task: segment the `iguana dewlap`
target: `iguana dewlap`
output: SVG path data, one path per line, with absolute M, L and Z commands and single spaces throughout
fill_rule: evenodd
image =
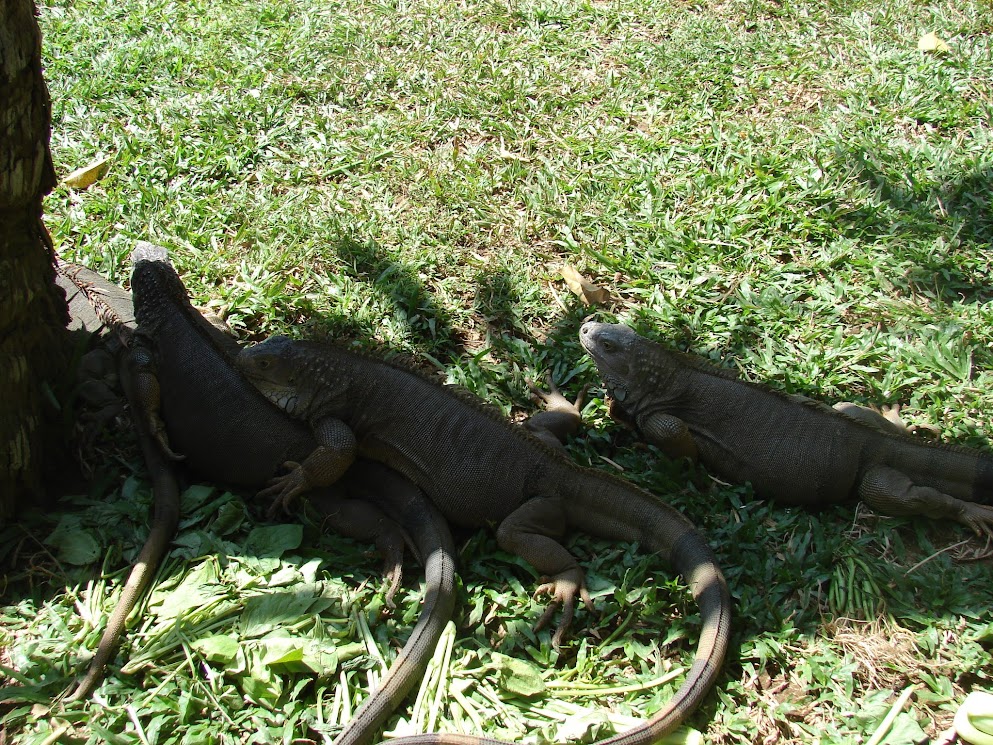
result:
M 727 481 L 751 483 L 757 495 L 789 504 L 819 506 L 859 497 L 881 514 L 916 515 L 957 520 L 978 533 L 993 534 L 993 458 L 989 454 L 963 447 L 925 441 L 901 433 L 892 421 L 866 408 L 843 413 L 827 405 L 740 380 L 732 373 L 645 339 L 624 325 L 589 322 L 581 326 L 580 341 L 594 361 L 611 398 L 611 416 L 635 428 L 644 438 L 671 455 L 695 458 L 716 475 Z

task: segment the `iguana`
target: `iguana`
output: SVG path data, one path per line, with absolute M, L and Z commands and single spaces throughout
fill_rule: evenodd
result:
M 211 480 L 254 486 L 274 472 L 284 458 L 303 458 L 316 446 L 308 429 L 265 400 L 229 363 L 238 346 L 194 309 L 163 248 L 142 244 L 133 256 L 135 263 L 132 284 L 138 328 L 132 348 L 139 367 L 140 404 L 147 413 L 147 424 L 166 453 L 172 446 L 184 454 L 186 463 Z M 421 676 L 454 604 L 454 547 L 446 522 L 418 489 L 400 475 L 373 460 L 359 459 L 333 488 L 308 492 L 308 498 L 334 529 L 357 538 L 376 538 L 393 581 L 387 600 L 399 583 L 404 533 L 409 536 L 425 563 L 426 585 L 422 615 L 376 693 L 366 699 L 335 740 L 335 745 L 358 745 L 367 742 Z M 579 424 L 578 410 L 552 387 L 552 393 L 539 393 L 547 409 L 531 417 L 526 426 L 543 437 L 562 439 Z M 340 499 L 342 490 L 352 499 Z
M 83 355 L 80 368 L 85 375 L 79 382 L 80 397 L 99 407 L 97 418 L 107 419 L 106 411 L 115 409 L 118 383 L 124 388 L 125 395 L 135 407 L 139 405 L 133 386 L 134 376 L 124 349 L 131 343 L 135 324 L 130 294 L 91 270 L 59 261 L 56 267 L 56 280 L 65 292 L 70 312 L 70 330 L 78 334 L 83 344 L 90 345 L 92 336 L 103 340 Z M 149 535 L 122 590 L 120 599 L 108 622 L 87 673 L 67 700 L 78 700 L 86 697 L 94 690 L 119 643 L 128 617 L 150 581 L 178 525 L 179 513 L 179 488 L 172 465 L 157 446 L 141 417 L 135 417 L 134 421 L 155 497 L 154 513 Z
M 640 336 L 624 325 L 587 322 L 581 328 L 580 341 L 595 363 L 611 400 L 611 416 L 635 428 L 645 439 L 671 455 L 697 459 L 718 477 L 733 482 L 751 482 L 757 495 L 788 504 L 818 506 L 858 497 L 880 513 L 900 516 L 915 515 L 956 520 L 979 534 L 993 536 L 993 456 L 964 447 L 931 442 L 904 434 L 897 422 L 869 409 L 843 403 L 836 408 L 802 397 L 781 393 L 760 384 L 746 382 L 695 357 L 671 350 Z
M 547 578 L 538 590 L 553 597 L 537 626 L 547 625 L 559 605 L 563 613 L 552 640 L 557 645 L 570 625 L 578 598 L 591 608 L 582 568 L 559 540 L 573 527 L 604 538 L 639 542 L 643 550 L 660 553 L 684 576 L 701 610 L 703 628 L 694 664 L 670 704 L 639 726 L 606 742 L 647 745 L 674 729 L 706 695 L 717 676 L 727 648 L 731 612 L 729 592 L 709 545 L 685 517 L 653 496 L 620 479 L 573 464 L 566 455 L 511 423 L 464 391 L 443 387 L 404 367 L 332 346 L 274 337 L 240 353 L 236 364 L 270 400 L 311 426 L 324 456 L 321 469 L 312 468 L 310 459 L 273 482 L 262 494 L 284 508 L 314 483 L 325 482 L 344 472 L 356 456 L 371 458 L 394 468 L 419 486 L 453 524 L 471 527 L 494 526 L 501 547 L 525 559 Z M 416 742 L 475 742 L 473 738 L 448 735 L 415 737 Z
M 138 368 L 123 377 L 136 413 L 135 422 L 153 483 L 155 510 L 151 531 L 86 674 L 70 698 L 84 698 L 95 688 L 117 645 L 126 620 L 170 543 L 179 516 L 179 495 L 170 450 L 176 448 L 201 477 L 254 487 L 261 487 L 287 457 L 302 456 L 315 446 L 308 430 L 269 403 L 232 368 L 228 354 L 238 347 L 194 309 L 164 250 L 147 244 L 134 252 L 133 315 L 129 295 L 88 270 L 64 267 L 60 274 L 71 300 L 81 293 L 98 312 L 81 325 L 93 330 L 105 323 L 133 348 L 124 362 Z M 359 461 L 336 490 L 320 489 L 310 495 L 311 502 L 335 529 L 359 538 L 376 538 L 393 579 L 390 594 L 397 588 L 405 535 L 410 537 L 425 563 L 426 583 L 422 615 L 377 692 L 365 701 L 339 739 L 340 744 L 366 742 L 421 676 L 454 606 L 454 546 L 448 526 L 431 503 L 408 480 L 373 461 Z M 83 305 L 76 310 L 77 318 L 87 311 Z

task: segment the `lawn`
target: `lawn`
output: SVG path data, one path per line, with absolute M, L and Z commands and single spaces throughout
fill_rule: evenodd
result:
M 586 430 L 568 446 L 576 461 L 627 477 L 679 508 L 704 531 L 716 551 L 736 602 L 732 650 L 717 687 L 672 740 L 720 743 L 908 743 L 939 739 L 968 690 L 993 690 L 993 574 L 984 543 L 957 526 L 879 516 L 854 503 L 814 513 L 754 500 L 749 486 L 720 484 L 700 468 L 669 460 L 608 417 L 594 367 L 576 341 L 581 319 L 621 320 L 650 336 L 782 390 L 821 398 L 900 405 L 910 423 L 937 425 L 944 439 L 989 450 L 993 398 L 993 8 L 983 1 L 613 0 L 426 0 L 422 2 L 40 0 L 45 72 L 53 100 L 52 152 L 60 175 L 110 156 L 110 171 L 88 190 L 57 188 L 45 205 L 58 253 L 126 284 L 135 240 L 164 244 L 197 303 L 222 314 L 246 341 L 276 333 L 345 340 L 406 354 L 517 418 L 534 410 L 525 381 L 550 373 L 571 396 L 591 384 Z M 268 523 L 258 502 L 202 483 L 186 490 L 180 535 L 103 686 L 93 701 L 50 707 L 79 671 L 147 530 L 150 496 L 141 464 L 126 434 L 104 446 L 89 492 L 65 499 L 64 510 L 0 528 L 0 673 L 20 686 L 0 693 L 7 742 L 159 743 L 328 742 L 404 639 L 418 611 L 420 568 L 411 560 L 396 611 L 385 613 L 378 560 L 367 547 L 320 533 L 317 525 Z M 467 731 L 528 743 L 602 737 L 665 705 L 682 678 L 667 675 L 691 663 L 699 626 L 697 611 L 685 589 L 660 561 L 629 547 L 577 535 L 570 545 L 588 571 L 597 612 L 579 612 L 568 644 L 556 652 L 547 631 L 531 631 L 542 609 L 533 572 L 481 533 L 459 536 L 462 586 L 456 616 L 426 688 L 388 723 L 388 732 Z M 567 265 L 610 292 L 609 302 L 587 308 L 561 281 Z M 946 46 L 918 48 L 930 32 Z

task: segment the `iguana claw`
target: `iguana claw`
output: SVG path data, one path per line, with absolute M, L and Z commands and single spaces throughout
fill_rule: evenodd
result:
M 530 379 L 524 380 L 535 400 L 545 405 L 548 410 L 560 410 L 572 413 L 581 418 L 581 413 L 588 387 L 584 385 L 577 396 L 575 402 L 570 402 L 559 390 L 553 380 L 551 373 L 547 373 L 546 378 L 547 392 L 540 388 Z
M 575 568 L 561 573 L 552 578 L 544 577 L 541 584 L 536 590 L 535 595 L 544 594 L 551 595 L 552 599 L 534 627 L 536 631 L 548 626 L 560 605 L 562 609 L 562 616 L 552 637 L 552 643 L 555 648 L 560 647 L 566 633 L 570 628 L 576 606 L 576 595 L 578 594 L 588 611 L 592 612 L 594 607 L 585 583 L 582 570 Z
M 976 536 L 982 538 L 993 539 L 993 507 L 986 505 L 968 502 L 963 502 L 963 506 L 957 519 L 972 530 Z
M 385 595 L 384 602 L 387 608 L 392 611 L 396 606 L 394 597 L 401 585 L 403 576 L 402 569 L 402 560 L 399 561 L 392 557 L 385 556 L 382 572 L 384 578 L 389 584 Z
M 558 449 L 565 443 L 569 436 L 575 434 L 582 422 L 582 409 L 586 388 L 581 391 L 574 404 L 562 395 L 549 374 L 546 380 L 549 391 L 544 391 L 536 386 L 532 381 L 526 380 L 534 400 L 543 403 L 544 410 L 533 415 L 522 425 L 547 444 Z
M 170 448 L 168 438 L 165 430 L 165 426 L 161 419 L 156 415 L 149 415 L 151 432 L 154 439 L 163 453 L 170 459 L 176 461 L 184 460 L 186 456 L 175 452 Z
M 272 502 L 267 513 L 269 519 L 277 519 L 281 512 L 288 512 L 298 496 L 311 487 L 307 473 L 300 463 L 288 461 L 283 463 L 283 468 L 289 470 L 286 474 L 272 478 L 265 489 L 258 491 L 259 498 L 273 498 Z

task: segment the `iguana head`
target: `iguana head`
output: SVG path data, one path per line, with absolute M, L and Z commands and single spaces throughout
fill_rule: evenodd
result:
M 156 314 L 162 312 L 162 301 L 169 300 L 188 303 L 188 294 L 176 271 L 169 262 L 168 255 L 164 249 L 153 250 L 146 248 L 134 251 L 131 256 L 134 263 L 131 279 L 131 287 L 134 300 L 135 312 L 139 325 L 154 326 L 157 320 Z
M 594 361 L 609 395 L 622 405 L 631 392 L 630 387 L 633 377 L 637 356 L 635 347 L 644 341 L 633 331 L 625 325 L 588 322 L 581 327 L 580 336 L 581 344 Z
M 305 416 L 310 403 L 306 396 L 312 386 L 299 386 L 300 360 L 296 348 L 296 342 L 285 336 L 274 336 L 256 345 L 242 349 L 235 361 L 236 366 L 265 397 L 291 415 Z

